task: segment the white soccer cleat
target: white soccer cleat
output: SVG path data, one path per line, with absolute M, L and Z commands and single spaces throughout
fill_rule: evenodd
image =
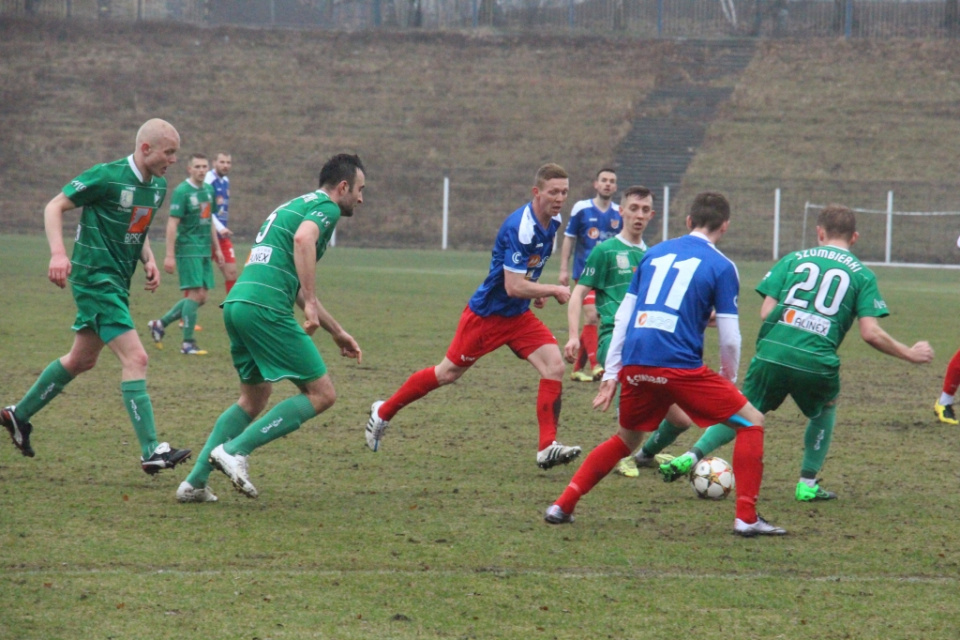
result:
M 379 450 L 379 444 L 390 422 L 380 418 L 378 413 L 379 409 L 384 403 L 384 401 L 375 401 L 371 406 L 370 413 L 365 432 L 366 441 L 368 448 L 375 452 Z
M 558 504 L 552 504 L 547 510 L 544 516 L 545 521 L 550 524 L 566 524 L 574 522 L 574 516 L 563 511 Z
M 217 502 L 218 498 L 213 493 L 208 486 L 197 488 L 193 487 L 189 482 L 183 481 L 179 486 L 176 495 L 178 502 L 185 503 L 196 503 Z
M 735 519 L 734 534 L 745 537 L 751 537 L 763 535 L 766 536 L 779 536 L 788 533 L 785 529 L 772 525 L 758 515 L 755 523 L 746 523 L 738 518 Z
M 540 468 L 545 470 L 561 464 L 566 464 L 576 458 L 582 453 L 582 449 L 578 446 L 568 447 L 555 441 L 550 445 L 537 453 L 537 464 Z
M 213 449 L 208 460 L 212 466 L 227 475 L 238 491 L 251 498 L 256 498 L 259 493 L 249 479 L 248 471 L 247 456 L 226 454 L 222 444 Z

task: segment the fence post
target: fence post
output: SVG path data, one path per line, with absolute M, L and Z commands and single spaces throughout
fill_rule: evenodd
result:
M 662 37 L 663 29 L 663 20 L 664 0 L 657 0 L 657 36 L 658 38 Z
M 891 260 L 892 232 L 893 208 L 893 191 L 889 190 L 887 196 L 887 215 L 886 228 L 885 251 L 885 263 L 889 264 Z
M 669 185 L 664 185 L 664 194 L 663 217 L 662 238 L 663 242 L 669 239 L 668 225 L 669 217 L 670 191 Z
M 573 29 L 575 25 L 575 21 L 574 0 L 568 0 L 568 28 Z
M 450 183 L 449 176 L 449 172 L 445 170 L 443 178 L 443 202 L 442 225 L 442 250 L 446 250 L 448 247 L 448 231 L 449 209 L 449 187 Z
M 845 0 L 844 33 L 846 39 L 850 39 L 852 35 L 853 9 L 853 0 Z
M 471 11 L 472 9 L 472 27 L 476 29 L 478 27 L 479 19 L 478 13 L 479 9 L 478 2 L 480 0 L 472 0 Z
M 773 260 L 776 261 L 779 259 L 779 248 L 780 226 L 781 198 L 781 191 L 779 187 L 775 189 L 774 217 Z

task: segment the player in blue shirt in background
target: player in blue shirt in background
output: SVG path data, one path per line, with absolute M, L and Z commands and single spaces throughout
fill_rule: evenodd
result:
M 230 183 L 228 175 L 232 167 L 232 155 L 225 152 L 218 152 L 212 168 L 206 173 L 205 182 L 211 185 L 214 191 L 215 200 L 214 215 L 214 223 L 217 229 L 220 246 L 224 259 L 223 263 L 218 263 L 225 279 L 225 289 L 228 294 L 238 277 L 235 252 L 230 236 L 232 235 L 228 228 L 230 191 Z
M 566 286 L 572 279 L 574 286 L 579 281 L 589 255 L 597 244 L 617 235 L 622 230 L 622 221 L 618 205 L 611 201 L 617 190 L 617 177 L 613 168 L 602 168 L 598 172 L 592 186 L 597 194 L 594 198 L 579 201 L 574 204 L 564 235 L 560 259 L 559 282 Z M 590 382 L 599 378 L 603 371 L 602 363 L 597 362 L 599 316 L 596 311 L 594 290 L 590 290 L 583 301 L 584 324 L 579 339 L 581 344 L 570 378 L 575 381 Z M 568 268 L 572 252 L 574 257 L 572 273 Z M 589 362 L 590 373 L 582 371 Z
M 370 450 L 377 451 L 389 422 L 399 410 L 441 386 L 455 382 L 482 356 L 506 345 L 519 357 L 531 363 L 540 375 L 536 412 L 539 426 L 538 466 L 544 469 L 569 462 L 581 453 L 580 447 L 565 446 L 556 441 L 565 365 L 557 341 L 553 334 L 529 308 L 532 300 L 536 308 L 543 308 L 546 298 L 553 297 L 562 305 L 569 300 L 570 292 L 566 286 L 540 284 L 538 280 L 552 252 L 554 239 L 561 222 L 560 211 L 569 193 L 569 176 L 560 165 L 546 164 L 538 170 L 532 192 L 532 200 L 511 214 L 500 227 L 492 252 L 489 274 L 470 300 L 462 315 L 455 335 L 445 357 L 439 364 L 414 373 L 388 400 L 373 402 L 366 430 L 366 441 Z
M 544 519 L 550 524 L 572 523 L 575 504 L 641 443 L 643 432 L 654 431 L 673 403 L 688 413 L 691 420 L 702 428 L 721 422 L 738 430 L 732 461 L 737 483 L 735 533 L 742 536 L 781 535 L 787 532 L 759 518 L 756 509 L 763 469 L 763 416 L 735 387 L 741 344 L 738 316 L 739 277 L 735 265 L 715 247 L 730 226 L 730 206 L 723 195 L 709 192 L 696 195 L 687 219 L 688 235 L 658 244 L 647 252 L 617 313 L 614 331 L 600 391 L 592 404 L 606 411 L 614 397 L 618 380 L 621 385 L 618 432 L 590 453 L 561 496 L 547 511 Z M 703 334 L 714 311 L 718 330 L 721 366 L 718 374 L 703 364 Z

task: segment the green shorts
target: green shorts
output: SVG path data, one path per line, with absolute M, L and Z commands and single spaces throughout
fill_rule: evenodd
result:
M 229 302 L 223 305 L 223 316 L 230 343 L 230 349 L 234 366 L 244 384 L 257 384 L 288 379 L 296 383 L 306 383 L 326 375 L 327 369 L 315 345 L 291 313 L 283 314 L 268 308 L 243 302 Z
M 840 388 L 840 380 L 839 371 L 832 373 L 814 373 L 798 370 L 761 360 L 755 357 L 751 361 L 743 385 L 742 392 L 758 410 L 764 413 L 777 409 L 789 394 L 807 418 L 815 418 L 820 415 L 824 407 L 839 396 Z
M 598 336 L 598 343 L 596 355 L 598 364 L 605 367 L 605 364 L 612 338 L 612 331 L 608 332 L 602 333 Z
M 78 331 L 85 329 L 93 330 L 104 343 L 108 343 L 120 335 L 135 328 L 129 309 L 129 293 L 109 285 L 98 287 L 92 287 L 71 283 L 72 292 L 77 309 L 77 314 L 72 329 Z
M 207 257 L 203 258 L 178 258 L 176 260 L 176 264 L 181 290 L 198 288 L 213 289 L 215 286 L 213 267 L 211 258 Z

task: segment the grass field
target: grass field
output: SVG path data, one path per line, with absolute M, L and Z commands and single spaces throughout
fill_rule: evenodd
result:
M 960 627 L 957 430 L 935 422 L 932 410 L 946 362 L 958 345 L 956 272 L 878 269 L 881 287 L 893 313 L 882 325 L 904 342 L 928 338 L 938 353 L 933 366 L 917 367 L 882 356 L 851 334 L 842 350 L 844 395 L 823 485 L 841 494 L 835 503 L 797 504 L 792 497 L 800 460 L 803 420 L 791 402 L 768 417 L 766 469 L 760 512 L 791 533 L 782 539 L 740 539 L 730 534 L 734 503 L 700 501 L 685 484 L 664 485 L 649 472 L 634 480 L 610 476 L 581 502 L 574 526 L 548 527 L 541 515 L 570 479 L 572 466 L 541 472 L 535 465 L 534 370 L 505 351 L 486 357 L 457 385 L 440 390 L 398 414 L 377 455 L 364 448 L 362 429 L 371 400 L 388 396 L 412 372 L 441 359 L 461 309 L 486 272 L 486 253 L 334 249 L 319 263 L 320 298 L 363 347 L 363 364 L 336 358 L 328 336 L 316 337 L 340 395 L 335 407 L 290 436 L 253 454 L 250 473 L 262 496 L 252 501 L 232 491 L 219 473 L 210 480 L 221 501 L 212 505 L 179 505 L 173 495 L 187 469 L 146 477 L 138 467 L 138 448 L 119 396 L 119 365 L 110 353 L 34 419 L 36 459 L 21 458 L 5 438 L 0 446 L 0 639 L 212 638 L 281 639 L 322 638 L 754 638 L 953 639 Z M 46 364 L 69 349 L 74 310 L 70 296 L 46 282 L 46 242 L 37 236 L 0 236 L 0 403 L 16 403 Z M 199 451 L 217 415 L 237 398 L 218 307 L 223 295 L 220 284 L 200 316 L 200 343 L 211 356 L 186 359 L 175 351 L 175 328 L 164 352 L 152 348 L 148 382 L 162 439 Z M 614 416 L 589 412 L 595 385 L 566 383 L 560 436 L 589 450 L 614 431 Z M 741 263 L 744 370 L 753 348 L 760 299 L 750 292 L 769 264 Z M 175 280 L 168 275 L 157 294 L 134 291 L 132 308 L 144 339 L 147 320 L 158 316 L 178 299 Z M 552 303 L 541 315 L 559 337 L 565 334 L 564 309 Z M 280 384 L 275 396 L 286 398 L 294 387 Z M 688 435 L 673 448 L 677 453 L 694 440 Z M 708 346 L 708 361 L 715 362 L 715 341 Z M 556 261 L 545 278 L 556 279 Z

